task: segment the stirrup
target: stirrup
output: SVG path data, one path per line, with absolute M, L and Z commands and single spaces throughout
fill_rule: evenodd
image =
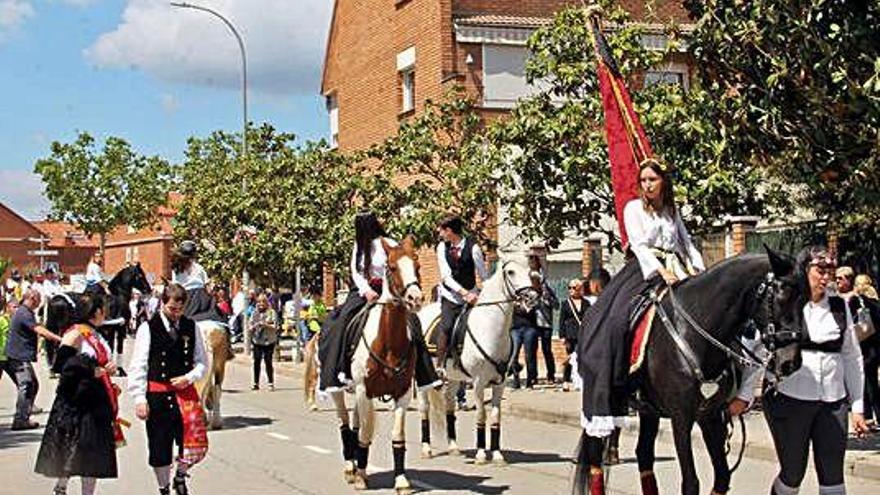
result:
M 170 486 L 165 486 L 167 487 L 161 488 L 159 490 L 160 495 L 170 495 Z
M 67 491 L 66 487 L 60 487 L 56 486 L 53 490 L 53 495 L 67 495 Z

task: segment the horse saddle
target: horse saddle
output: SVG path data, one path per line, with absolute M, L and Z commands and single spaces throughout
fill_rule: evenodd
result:
M 628 341 L 630 344 L 629 374 L 633 374 L 639 370 L 644 360 L 646 348 L 655 314 L 655 307 L 650 297 L 640 294 L 637 298 L 630 315 L 630 329 L 628 335 Z M 666 289 L 663 289 L 658 297 L 662 298 L 665 294 Z

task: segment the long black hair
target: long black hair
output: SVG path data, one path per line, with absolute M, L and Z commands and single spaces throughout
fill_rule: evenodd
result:
M 799 252 L 796 258 L 795 263 L 794 279 L 804 300 L 804 304 L 811 298 L 811 289 L 809 283 L 808 273 L 811 265 L 816 264 L 833 268 L 835 263 L 832 255 L 826 246 L 822 245 L 812 245 L 806 247 Z
M 74 293 L 66 293 L 53 296 L 48 302 L 46 326 L 52 332 L 60 335 L 74 324 L 87 324 L 95 315 L 99 309 L 104 309 L 105 299 L 103 295 L 91 293 L 78 294 Z
M 372 243 L 376 238 L 386 236 L 386 232 L 373 211 L 365 211 L 357 214 L 355 218 L 356 256 L 356 268 L 362 267 L 365 274 L 368 273 L 372 260 Z

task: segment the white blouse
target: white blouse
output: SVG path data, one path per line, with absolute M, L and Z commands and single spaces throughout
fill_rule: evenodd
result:
M 844 333 L 843 344 L 840 352 L 827 352 L 816 350 L 801 350 L 802 366 L 795 372 L 781 381 L 778 386 L 779 392 L 796 399 L 807 401 L 835 402 L 848 397 L 854 413 L 863 413 L 864 373 L 862 365 L 862 354 L 854 334 L 852 316 L 847 305 L 847 327 Z M 803 308 L 804 320 L 811 340 L 821 343 L 837 339 L 841 331 L 835 320 L 826 296 L 817 303 L 809 302 Z M 756 369 L 748 369 L 745 374 L 738 397 L 746 401 L 752 401 L 756 382 L 761 377 Z
M 630 247 L 639 263 L 645 280 L 650 278 L 657 274 L 659 269 L 664 266 L 651 250 L 658 249 L 679 254 L 683 258 L 689 260 L 693 268 L 699 271 L 705 270 L 705 266 L 701 255 L 694 245 L 690 236 L 678 212 L 672 217 L 665 213 L 660 215 L 645 210 L 641 199 L 634 199 L 627 203 L 624 209 L 624 222 L 629 239 Z
M 172 282 L 180 284 L 186 291 L 204 288 L 208 282 L 208 277 L 206 271 L 200 264 L 195 261 L 193 261 L 188 269 L 182 272 L 172 272 Z
M 370 289 L 369 282 L 369 278 L 379 278 L 384 279 L 387 262 L 387 255 L 382 245 L 382 237 L 378 237 L 372 241 L 371 247 L 371 265 L 368 271 L 363 269 L 363 259 L 358 264 L 357 253 L 357 244 L 353 249 L 350 264 L 350 268 L 353 281 L 361 296 L 365 296 Z M 394 247 L 399 244 L 392 239 L 388 238 L 384 238 L 388 245 Z M 367 271 L 367 277 L 363 274 Z

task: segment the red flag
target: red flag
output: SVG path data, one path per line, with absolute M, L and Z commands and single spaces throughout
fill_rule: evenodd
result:
M 653 156 L 650 144 L 632 104 L 628 91 L 601 30 L 596 17 L 591 17 L 592 34 L 597 58 L 598 74 L 605 118 L 605 128 L 617 220 L 620 228 L 622 245 L 626 248 L 628 244 L 628 236 L 625 228 L 623 216 L 624 207 L 629 201 L 638 197 L 638 188 L 639 166 L 642 161 Z

